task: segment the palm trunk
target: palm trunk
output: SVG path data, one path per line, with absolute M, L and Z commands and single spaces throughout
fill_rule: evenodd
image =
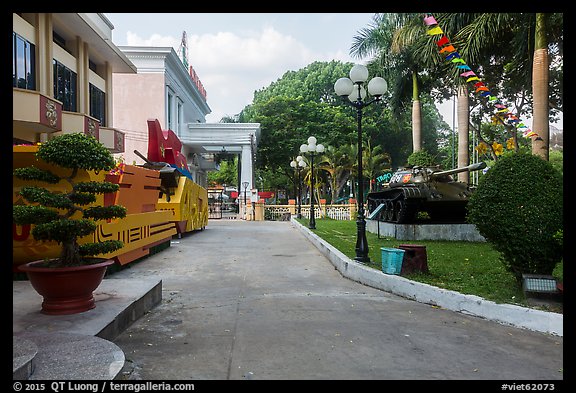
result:
M 418 84 L 416 71 L 412 73 L 413 85 L 413 92 L 412 115 L 412 123 L 413 145 L 413 150 L 414 152 L 418 151 L 422 149 L 422 128 L 421 107 L 419 97 Z
M 535 49 L 533 63 L 532 84 L 533 82 L 533 121 L 532 130 L 539 135 L 532 140 L 532 153 L 541 157 L 545 160 L 549 161 L 549 116 L 548 95 L 549 73 L 548 54 L 546 36 L 545 14 L 539 13 L 536 16 Z
M 458 117 L 457 115 L 458 123 L 458 154 L 457 167 L 463 167 L 469 165 L 469 99 L 467 85 L 460 85 L 458 88 L 458 96 L 457 107 Z M 458 173 L 458 181 L 468 183 L 470 178 L 468 171 Z

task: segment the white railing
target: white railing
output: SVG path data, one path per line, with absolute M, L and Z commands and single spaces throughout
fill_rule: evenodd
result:
M 264 216 L 266 220 L 279 220 L 291 211 L 290 206 L 291 205 L 264 205 Z
M 337 220 L 351 220 L 351 209 L 350 205 L 328 205 L 330 206 L 326 206 L 326 213 L 328 217 Z
M 344 204 L 342 205 L 315 205 L 314 214 L 315 218 L 324 218 L 326 217 L 337 220 L 352 220 L 352 212 L 356 211 L 356 204 Z M 286 216 L 288 212 L 295 216 L 297 212 L 297 207 L 293 205 L 264 205 L 265 210 L 264 215 L 265 219 L 270 220 L 279 220 Z M 310 205 L 302 205 L 300 211 L 303 218 L 310 219 Z

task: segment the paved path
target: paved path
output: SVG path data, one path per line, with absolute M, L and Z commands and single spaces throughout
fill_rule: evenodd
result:
M 163 299 L 160 305 L 134 323 L 114 340 L 126 356 L 125 379 L 162 380 L 312 380 L 428 379 L 443 380 L 563 380 L 563 338 L 512 327 L 419 303 L 357 283 L 342 277 L 330 262 L 289 222 L 250 222 L 239 220 L 211 220 L 206 229 L 174 240 L 171 247 L 109 277 L 120 278 L 158 276 L 162 277 Z

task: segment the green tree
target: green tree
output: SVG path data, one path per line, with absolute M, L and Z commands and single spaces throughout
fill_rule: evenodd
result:
M 442 14 L 438 13 L 436 18 L 468 64 L 477 64 L 475 71 L 490 88 L 490 91 L 505 102 L 514 104 L 507 106 L 519 117 L 529 116 L 534 118 L 534 130 L 543 135 L 532 140 L 533 152 L 540 151 L 541 156 L 548 160 L 548 122 L 557 118 L 558 111 L 562 111 L 563 15 L 556 13 L 547 15 L 527 13 L 486 13 Z M 472 115 L 478 118 L 485 114 L 493 115 L 494 109 L 484 98 L 470 97 L 471 109 Z M 511 137 L 517 140 L 517 132 L 514 127 L 507 126 L 508 134 L 507 139 Z M 494 140 L 486 140 L 488 147 Z M 478 119 L 471 122 L 478 123 Z M 454 78 L 459 79 L 455 73 Z M 482 140 L 482 136 L 477 137 Z
M 212 171 L 208 172 L 208 182 L 210 186 L 226 184 L 226 185 L 238 187 L 238 158 L 236 155 L 233 159 L 225 160 L 220 161 L 218 171 Z
M 426 40 L 425 29 L 421 22 L 421 14 L 401 13 L 385 13 L 374 15 L 372 23 L 369 27 L 361 29 L 354 38 L 350 51 L 353 56 L 360 57 L 374 56 L 369 62 L 369 66 L 379 75 L 389 80 L 392 96 L 390 102 L 393 112 L 398 116 L 404 109 L 408 101 L 412 102 L 411 118 L 413 151 L 419 150 L 423 147 L 421 88 L 429 91 L 435 80 L 431 73 L 435 70 L 432 66 L 436 58 L 427 46 L 421 44 Z
M 519 153 L 511 152 L 502 156 L 487 172 L 480 180 L 477 190 L 472 195 L 467 206 L 468 212 L 468 220 L 476 226 L 481 234 L 501 253 L 504 264 L 520 281 L 523 273 L 534 274 L 551 274 L 554 268 L 562 258 L 562 246 L 554 236 L 563 229 L 563 177 L 549 162 L 536 155 L 529 153 Z

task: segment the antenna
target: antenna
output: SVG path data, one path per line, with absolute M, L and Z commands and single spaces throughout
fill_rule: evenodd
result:
M 187 71 L 189 67 L 188 59 L 188 55 L 187 38 L 186 31 L 183 31 L 182 37 L 179 49 L 180 58 L 186 69 Z

